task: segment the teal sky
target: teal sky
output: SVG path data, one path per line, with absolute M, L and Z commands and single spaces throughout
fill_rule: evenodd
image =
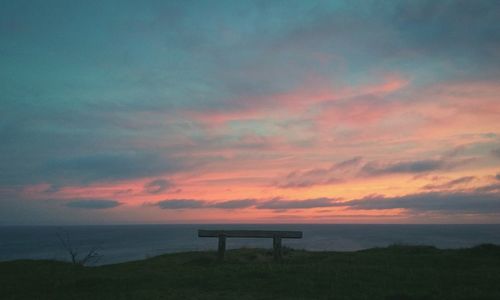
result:
M 498 222 L 500 213 L 500 102 L 500 6 L 498 1 L 40 1 L 0 1 L 0 224 L 226 222 L 428 222 Z M 438 209 L 427 202 L 442 204 Z M 228 217 L 227 205 L 234 214 Z

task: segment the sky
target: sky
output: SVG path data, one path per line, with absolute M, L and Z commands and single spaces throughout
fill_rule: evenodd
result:
M 496 1 L 417 1 L 275 1 L 110 1 L 46 1 L 0 0 L 0 225 L 199 223 L 500 223 L 500 2 Z

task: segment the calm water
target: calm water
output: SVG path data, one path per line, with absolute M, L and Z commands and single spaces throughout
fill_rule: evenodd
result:
M 240 229 L 297 230 L 303 231 L 304 237 L 299 240 L 283 240 L 283 245 L 295 248 L 311 250 L 326 250 L 349 251 L 385 246 L 396 243 L 419 245 L 433 245 L 440 248 L 455 248 L 468 247 L 484 243 L 500 244 L 500 225 L 307 225 L 296 225 L 147 225 L 113 226 L 69 226 L 65 227 L 39 226 L 0 227 L 0 261 L 19 259 L 50 259 L 67 260 L 67 254 L 63 249 L 57 235 L 68 235 L 72 245 L 82 253 L 92 247 L 98 247 L 102 257 L 98 264 L 107 264 L 140 259 L 171 252 L 217 249 L 217 238 L 197 238 L 197 229 Z M 227 248 L 250 247 L 270 248 L 273 242 L 268 239 L 238 239 L 232 238 L 227 240 Z

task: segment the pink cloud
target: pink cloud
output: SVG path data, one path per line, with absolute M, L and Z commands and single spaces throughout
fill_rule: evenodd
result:
M 220 125 L 230 121 L 237 121 L 261 119 L 265 118 L 284 117 L 279 112 L 285 109 L 288 114 L 301 114 L 307 109 L 321 103 L 365 96 L 374 96 L 381 97 L 402 89 L 410 82 L 401 76 L 392 75 L 384 76 L 381 82 L 368 84 L 359 86 L 338 86 L 321 77 L 311 75 L 301 86 L 292 90 L 256 97 L 235 99 L 231 102 L 237 103 L 241 103 L 241 108 L 228 110 L 226 109 L 202 111 L 191 111 L 184 113 L 189 117 L 201 122 L 213 125 Z M 363 110 L 362 105 L 359 110 Z

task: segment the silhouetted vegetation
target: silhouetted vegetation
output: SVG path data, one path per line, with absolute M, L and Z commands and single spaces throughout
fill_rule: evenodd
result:
M 98 247 L 94 246 L 86 250 L 81 249 L 75 246 L 71 240 L 69 234 L 66 232 L 57 233 L 57 237 L 63 249 L 66 251 L 70 258 L 70 261 L 74 264 L 83 266 L 98 262 L 101 256 L 97 251 Z
M 163 255 L 145 260 L 97 267 L 86 267 L 63 262 L 23 260 L 0 263 L 0 299 L 7 299 L 307 299 L 500 299 L 500 246 L 483 245 L 467 249 L 443 250 L 427 246 L 394 245 L 386 248 L 378 248 L 354 252 L 314 252 L 286 249 L 283 263 L 274 263 L 272 250 L 254 249 L 241 249 L 228 251 L 224 262 L 217 261 L 215 252 L 189 252 Z

